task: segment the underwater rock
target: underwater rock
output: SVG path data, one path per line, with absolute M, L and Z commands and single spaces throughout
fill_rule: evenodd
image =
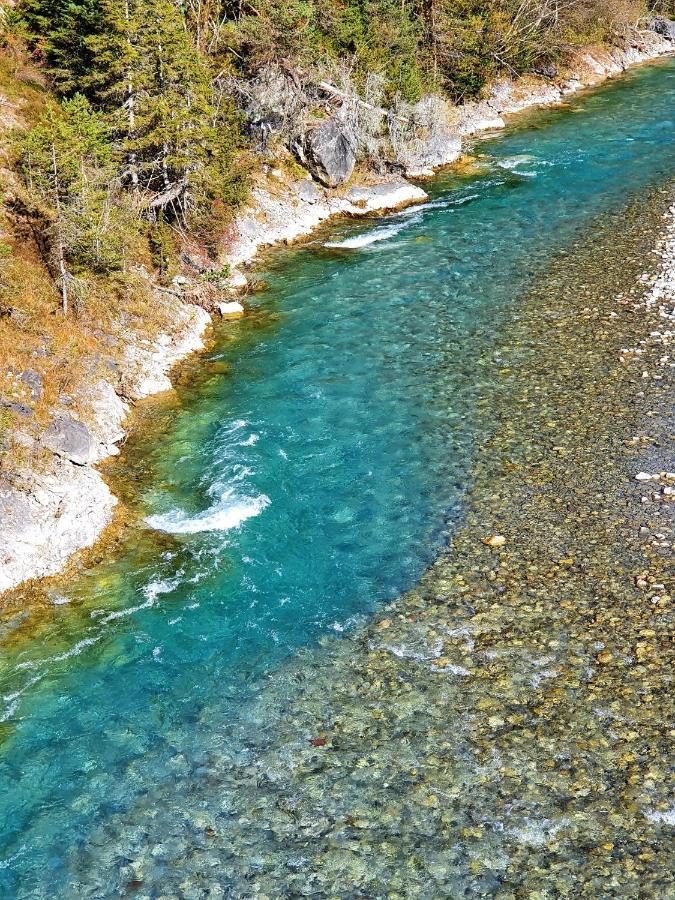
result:
M 506 544 L 506 539 L 503 535 L 495 534 L 488 538 L 483 539 L 483 543 L 487 546 L 493 548 L 500 548 Z

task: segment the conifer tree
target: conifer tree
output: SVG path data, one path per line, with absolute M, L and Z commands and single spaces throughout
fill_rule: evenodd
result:
M 203 206 L 205 199 L 227 189 L 235 129 L 228 103 L 216 108 L 207 60 L 199 53 L 188 30 L 182 5 L 174 0 L 101 0 L 104 26 L 102 32 L 89 38 L 88 47 L 96 57 L 96 69 L 85 82 L 96 99 L 111 112 L 127 163 L 125 177 L 134 189 L 144 191 L 150 213 L 156 217 L 167 216 L 185 225 L 191 213 Z
M 107 127 L 101 114 L 93 111 L 88 101 L 80 94 L 58 106 L 50 107 L 40 122 L 21 138 L 19 144 L 19 167 L 30 193 L 41 205 L 41 215 L 48 223 L 46 231 L 49 265 L 54 270 L 64 315 L 68 313 L 72 298 L 77 299 L 77 288 L 83 282 L 78 277 L 84 267 L 108 269 L 119 263 L 119 234 L 111 224 L 114 206 L 110 202 L 111 185 L 114 181 L 111 149 Z
M 81 81 L 95 66 L 96 62 L 87 45 L 87 36 L 99 31 L 102 25 L 101 18 L 100 0 L 20 0 L 18 7 L 32 42 L 49 67 L 51 76 L 62 95 L 67 95 L 82 89 Z

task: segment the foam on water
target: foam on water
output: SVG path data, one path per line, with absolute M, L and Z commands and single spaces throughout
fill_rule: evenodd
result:
M 664 824 L 670 826 L 675 826 L 675 807 L 662 811 L 664 810 L 656 810 L 647 812 L 646 817 L 649 821 L 660 824 Z
M 429 212 L 463 206 L 481 197 L 480 193 L 472 193 L 432 200 L 421 205 L 395 212 L 387 216 L 387 224 L 382 224 L 370 231 L 341 240 L 333 240 L 326 242 L 322 246 L 329 249 L 362 249 L 376 243 L 384 241 L 395 236 L 408 227 L 420 224 L 424 219 L 424 215 Z M 483 187 L 488 190 L 492 185 L 502 183 L 487 181 Z
M 404 229 L 410 226 L 421 222 L 421 215 L 410 215 L 390 224 L 378 227 L 369 232 L 339 241 L 331 241 L 324 244 L 324 247 L 332 249 L 361 249 L 375 243 L 383 241 L 395 236 Z
M 535 157 L 528 154 L 520 154 L 497 161 L 497 166 L 506 170 L 514 170 L 523 164 L 535 161 Z
M 240 497 L 231 489 L 225 491 L 219 501 L 204 511 L 194 516 L 190 516 L 181 509 L 175 509 L 163 514 L 147 517 L 146 522 L 154 529 L 173 534 L 194 534 L 213 531 L 227 531 L 238 527 L 248 519 L 258 516 L 272 502 L 265 494 L 254 497 Z
M 32 670 L 55 663 L 64 661 L 79 655 L 87 648 L 94 645 L 100 640 L 102 635 L 101 634 L 83 639 L 78 642 L 69 650 L 61 654 L 38 660 L 29 660 L 21 662 L 16 665 L 16 670 Z

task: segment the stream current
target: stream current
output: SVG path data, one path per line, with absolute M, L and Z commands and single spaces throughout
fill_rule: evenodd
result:
M 421 819 L 400 803 L 418 793 L 416 730 L 392 728 L 374 756 L 350 746 L 349 781 L 326 779 L 323 749 L 339 746 L 340 717 L 357 723 L 369 692 L 390 684 L 391 704 L 435 734 L 439 758 L 468 767 L 471 753 L 460 737 L 468 710 L 454 700 L 442 729 L 434 712 L 471 676 L 464 657 L 451 658 L 427 637 L 391 639 L 379 652 L 404 662 L 438 659 L 452 686 L 409 707 L 400 695 L 401 678 L 418 694 L 414 673 L 388 670 L 358 686 L 349 667 L 373 649 L 367 619 L 416 585 L 448 542 L 471 524 L 471 495 L 481 479 L 481 448 L 499 439 L 500 416 L 516 394 L 495 390 L 505 363 L 505 337 L 517 332 L 519 344 L 551 361 L 550 382 L 574 354 L 572 326 L 565 358 L 526 319 L 547 304 L 546 284 L 559 304 L 583 267 L 576 295 L 626 288 L 650 261 L 629 260 L 656 240 L 656 222 L 643 223 L 649 239 L 600 237 L 604 261 L 588 279 L 585 253 L 607 221 L 617 230 L 672 177 L 675 160 L 675 62 L 665 60 L 555 109 L 529 115 L 508 131 L 478 145 L 472 169 L 439 177 L 429 185 L 430 202 L 375 222 L 340 223 L 300 248 L 277 253 L 262 273 L 269 287 L 252 297 L 249 317 L 221 328 L 207 357 L 189 365 L 174 398 L 149 405 L 111 478 L 142 525 L 128 528 L 113 553 L 49 594 L 36 610 L 6 624 L 0 675 L 0 897 L 485 896 L 577 896 L 570 874 L 509 880 L 509 848 L 494 838 L 478 841 L 490 804 L 481 794 L 480 815 L 466 815 L 476 783 L 454 776 L 451 787 L 420 792 Z M 489 834 L 510 833 L 534 854 L 575 819 L 544 810 L 543 792 L 511 825 L 500 819 Z M 528 658 L 519 691 L 536 690 L 557 664 L 544 653 L 539 664 Z M 473 700 L 498 730 L 510 719 L 483 697 Z M 649 896 L 621 881 L 610 891 L 587 896 Z M 500 762 L 488 751 L 471 776 Z M 447 802 L 459 810 L 440 824 L 438 809 Z M 657 897 L 673 888 L 652 872 Z M 655 823 L 667 823 L 670 813 L 649 807 Z M 600 381 L 606 374 L 606 359 L 592 357 Z M 522 509 L 532 498 L 514 492 L 510 501 Z M 513 439 L 508 459 L 519 460 L 518 441 Z M 516 779 L 517 758 L 502 767 Z M 384 765 L 375 758 L 395 745 Z M 462 615 L 445 631 L 463 629 Z M 331 796 L 332 812 L 317 808 Z M 544 428 L 533 411 L 532 429 Z

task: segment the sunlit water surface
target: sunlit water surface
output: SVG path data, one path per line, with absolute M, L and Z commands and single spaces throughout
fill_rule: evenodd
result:
M 482 412 L 481 397 L 495 372 L 494 339 L 553 254 L 583 236 L 587 223 L 604 210 L 615 210 L 672 173 L 674 160 L 675 64 L 667 62 L 629 74 L 621 82 L 574 101 L 562 110 L 543 112 L 479 148 L 480 164 L 471 174 L 441 176 L 430 186 L 431 202 L 377 222 L 343 223 L 307 247 L 279 254 L 264 274 L 270 289 L 253 296 L 250 318 L 223 331 L 194 386 L 184 388 L 155 439 L 130 450 L 129 475 L 143 467 L 142 494 L 134 500 L 147 516 L 149 535 L 57 596 L 49 627 L 39 641 L 7 655 L 0 684 L 5 739 L 0 758 L 0 895 L 11 897 L 72 896 L 68 870 L 73 848 L 85 846 L 101 821 L 132 806 L 152 787 L 171 785 L 177 765 L 199 760 L 205 720 L 216 731 L 253 698 L 257 675 L 282 663 L 296 649 L 347 629 L 382 603 L 414 584 L 462 516 L 462 496 L 470 480 L 473 449 L 492 429 Z

